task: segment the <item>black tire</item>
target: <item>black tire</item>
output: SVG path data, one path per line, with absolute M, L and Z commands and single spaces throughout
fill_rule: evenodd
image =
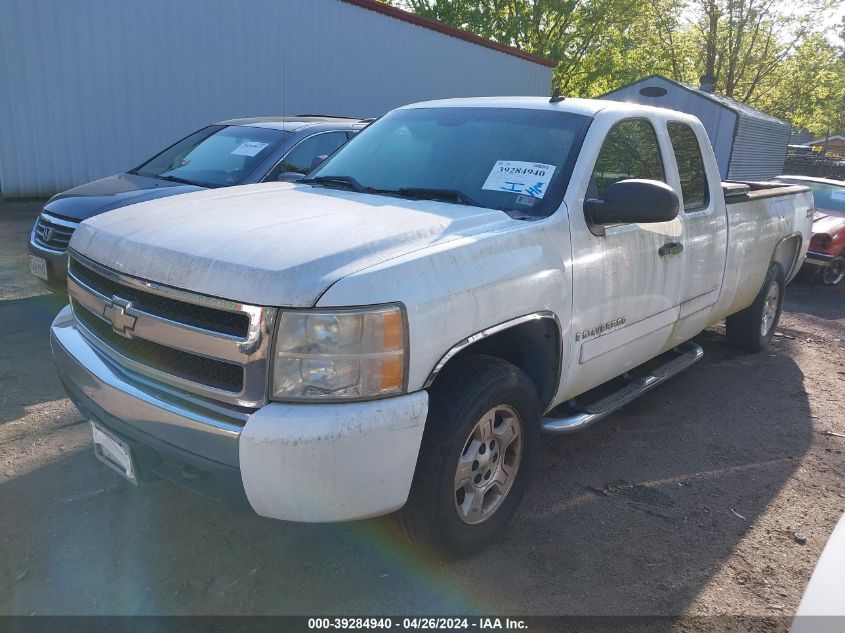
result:
M 728 340 L 737 347 L 749 352 L 757 352 L 768 347 L 777 327 L 782 310 L 785 284 L 783 271 L 779 263 L 773 263 L 753 304 L 745 309 L 727 318 L 726 323 L 726 332 Z M 767 330 L 763 332 L 763 319 L 767 306 L 770 289 L 774 283 L 777 287 L 777 303 L 774 318 L 770 319 Z
M 390 517 L 404 536 L 415 545 L 448 558 L 464 557 L 484 548 L 499 536 L 514 513 L 528 485 L 536 457 L 540 428 L 540 406 L 534 385 L 523 371 L 508 362 L 490 356 L 474 355 L 450 363 L 429 391 L 429 411 L 417 465 L 409 497 L 405 507 Z M 484 414 L 499 406 L 509 407 L 516 412 L 521 428 L 521 458 L 509 489 L 489 516 L 480 523 L 468 524 L 459 514 L 455 485 L 458 462 L 470 445 L 471 435 Z

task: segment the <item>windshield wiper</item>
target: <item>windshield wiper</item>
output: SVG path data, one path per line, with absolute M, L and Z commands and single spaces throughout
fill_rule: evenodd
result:
M 159 175 L 154 177 L 155 178 L 173 182 L 176 182 L 189 185 L 204 187 L 214 187 L 215 185 L 194 182 L 189 180 L 174 176 L 170 175 Z
M 397 189 L 381 189 L 364 186 L 352 176 L 318 176 L 311 178 L 304 178 L 298 182 L 308 184 L 317 184 L 327 186 L 339 186 L 360 193 L 367 193 L 379 195 L 390 195 L 421 199 L 426 199 L 463 204 L 470 206 L 482 207 L 482 205 L 470 196 L 456 189 L 446 189 L 415 187 L 405 187 Z
M 402 187 L 393 192 L 398 194 L 416 198 L 458 203 L 470 206 L 483 207 L 480 203 L 467 194 L 459 190 L 453 189 L 425 188 L 421 187 Z
M 368 190 L 354 178 L 350 176 L 317 176 L 312 178 L 303 178 L 298 182 L 308 184 L 317 184 L 329 187 L 338 187 L 351 190 L 357 192 L 362 193 Z

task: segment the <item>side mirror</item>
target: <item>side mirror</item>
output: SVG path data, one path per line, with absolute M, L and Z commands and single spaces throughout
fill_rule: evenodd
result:
M 297 172 L 292 172 L 289 171 L 285 172 L 281 172 L 277 175 L 276 180 L 282 182 L 295 182 L 304 178 L 304 174 Z
M 604 234 L 603 225 L 618 223 L 651 223 L 671 221 L 678 216 L 680 201 L 676 192 L 667 184 L 659 181 L 640 179 L 621 180 L 607 187 L 604 200 L 589 199 L 584 202 L 588 220 L 600 234 Z
M 328 158 L 328 155 L 318 155 L 312 160 L 311 167 L 312 170 L 319 166 L 323 162 Z

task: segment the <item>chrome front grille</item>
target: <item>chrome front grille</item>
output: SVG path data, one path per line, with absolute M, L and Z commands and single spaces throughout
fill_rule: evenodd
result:
M 186 324 L 198 328 L 238 337 L 246 337 L 249 331 L 250 315 L 241 311 L 233 312 L 187 302 L 148 292 L 139 288 L 122 284 L 114 278 L 99 273 L 92 268 L 82 265 L 75 259 L 70 260 L 70 269 L 75 279 L 89 288 L 94 289 L 102 295 L 110 297 L 114 295 L 131 302 L 135 308 L 175 322 Z
M 266 404 L 270 341 L 276 314 L 276 309 L 239 304 L 160 285 L 118 273 L 71 251 L 68 273 L 68 289 L 75 317 L 81 331 L 100 351 L 127 371 L 216 401 L 243 407 L 257 407 Z
M 74 231 L 77 227 L 79 222 L 66 219 L 42 212 L 37 220 L 33 236 L 34 242 L 38 245 L 57 252 L 65 252 Z

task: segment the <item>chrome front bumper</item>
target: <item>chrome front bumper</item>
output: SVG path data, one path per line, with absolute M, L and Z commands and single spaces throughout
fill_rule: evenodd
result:
M 128 425 L 136 432 L 139 441 L 159 447 L 162 443 L 179 452 L 183 452 L 230 467 L 238 468 L 238 443 L 242 427 L 236 419 L 191 405 L 189 401 L 172 396 L 162 390 L 138 383 L 97 352 L 77 329 L 70 307 L 66 306 L 55 319 L 51 328 L 51 346 L 57 371 L 71 398 L 83 414 L 98 420 L 107 426 L 114 427 L 119 421 Z
M 812 251 L 808 251 L 805 258 L 805 263 L 818 266 L 824 266 L 835 257 L 825 253 L 816 252 Z
M 214 497 L 232 497 L 228 490 L 239 493 L 260 516 L 292 521 L 317 522 L 347 521 L 390 513 L 405 504 L 411 485 L 428 410 L 428 393 L 421 391 L 381 400 L 335 404 L 325 403 L 303 404 L 270 403 L 252 412 L 242 410 L 240 419 L 224 416 L 221 405 L 212 410 L 187 394 L 167 392 L 163 386 L 139 381 L 99 353 L 78 330 L 69 305 L 58 314 L 51 328 L 51 343 L 57 372 L 69 396 L 84 415 L 111 429 L 129 443 L 138 456 L 149 455 L 150 471 Z M 197 468 L 208 489 L 180 480 L 180 475 L 190 480 L 197 474 L 184 466 Z M 146 466 L 140 456 L 142 480 Z

